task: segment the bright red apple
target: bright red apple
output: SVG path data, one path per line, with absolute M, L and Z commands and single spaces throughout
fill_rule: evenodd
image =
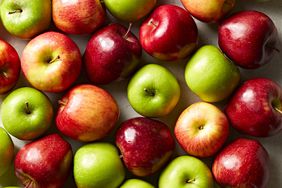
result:
M 30 143 L 21 148 L 17 154 L 15 158 L 15 173 L 18 178 L 25 187 L 37 188 L 41 187 L 48 188 L 62 188 L 70 172 L 71 168 L 72 158 L 73 154 L 72 152 L 71 145 L 63 139 L 57 134 L 52 134 Z
M 116 144 L 120 150 L 122 155 L 123 160 L 126 166 L 130 172 L 137 176 L 147 176 L 154 173 L 162 167 L 170 158 L 173 152 L 175 146 L 173 138 L 167 125 L 159 121 L 141 117 L 130 119 L 122 123 L 119 129 L 116 134 Z
M 193 19 L 187 11 L 180 7 L 173 5 L 161 5 L 155 9 L 151 15 L 142 23 L 140 30 L 140 41 L 142 46 L 146 52 L 155 57 L 159 59 L 168 61 L 182 59 L 186 57 L 194 51 L 197 46 L 198 38 L 198 30 L 196 25 Z
M 137 65 L 142 54 L 142 48 L 137 38 L 126 28 L 119 24 L 112 24 L 103 28 L 94 34 L 88 43 L 86 49 L 84 56 L 84 59 L 89 79 L 94 83 L 99 84 L 106 84 L 111 82 L 119 78 L 128 76 Z

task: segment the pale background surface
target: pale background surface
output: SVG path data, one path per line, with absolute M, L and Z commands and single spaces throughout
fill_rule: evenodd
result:
M 189 105 L 199 100 L 187 87 L 184 80 L 184 70 L 187 60 L 188 59 L 178 62 L 162 62 L 155 60 L 144 53 L 143 56 L 144 62 L 157 63 L 164 65 L 172 71 L 176 76 L 181 86 L 182 93 L 181 100 L 174 111 L 169 115 L 160 120 L 165 121 L 172 129 L 179 114 Z M 270 188 L 282 188 L 282 147 L 282 133 L 272 137 L 259 139 L 269 153 L 271 162 L 270 165 L 270 180 L 268 186 Z M 254 0 L 242 0 L 237 3 L 235 11 L 242 10 L 256 10 L 264 12 L 272 18 L 276 25 L 279 33 L 279 37 L 281 41 L 282 35 L 282 0 L 271 0 L 267 2 L 263 2 L 259 3 Z M 242 81 L 250 78 L 261 77 L 265 77 L 270 78 L 282 85 L 282 52 L 280 53 L 277 53 L 271 63 L 256 70 L 241 70 L 242 76 Z M 127 101 L 126 92 L 126 88 L 128 80 L 117 81 L 109 85 L 102 87 L 108 90 L 116 99 L 119 105 L 121 111 L 121 115 L 117 126 L 123 121 L 133 117 L 139 116 L 131 107 Z M 207 44 L 212 44 L 217 45 L 217 24 L 207 24 L 196 21 L 199 30 L 200 40 L 200 45 Z M 0 25 L 0 37 L 7 41 L 14 46 L 20 55 L 24 47 L 28 41 L 17 39 L 11 36 L 4 30 L 2 25 Z M 10 171 L 0 178 L 0 187 L 17 184 L 16 179 L 13 175 L 13 171 L 11 167 Z M 84 52 L 86 44 L 90 36 L 71 36 L 79 46 L 82 54 Z M 54 108 L 57 109 L 57 101 L 62 95 L 58 94 L 56 95 L 47 93 L 54 105 Z M 168 3 L 180 5 L 179 0 L 159 0 L 159 4 L 163 4 Z M 157 185 L 159 173 L 145 179 Z M 14 142 L 17 150 L 22 147 L 25 143 L 13 137 Z M 72 145 L 74 153 L 82 144 L 68 139 Z M 25 80 L 21 75 L 21 78 L 16 87 L 28 86 Z M 70 188 L 75 187 L 72 177 L 70 176 L 66 187 Z M 232 133 L 229 139 L 229 141 L 239 136 L 242 136 L 232 129 Z M 104 140 L 114 143 L 114 130 L 111 135 Z M 137 35 L 140 22 L 134 24 L 133 30 Z M 81 78 L 77 83 L 86 83 L 85 74 L 83 72 Z M 175 155 L 185 154 L 178 146 Z M 215 105 L 220 107 L 224 107 L 225 103 L 223 102 Z M 55 132 L 56 129 L 54 124 L 49 132 Z M 212 159 L 207 159 L 206 161 L 209 166 Z M 0 102 L 6 97 L 4 96 L 0 96 Z M 279 49 L 282 50 L 282 46 L 280 42 Z M 111 20 L 115 21 L 116 20 L 109 16 Z M 122 23 L 127 27 L 128 23 Z M 131 176 L 128 172 L 127 178 Z

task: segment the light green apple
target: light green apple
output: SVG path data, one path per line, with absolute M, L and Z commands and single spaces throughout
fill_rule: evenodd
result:
M 126 181 L 125 181 L 120 188 L 154 188 L 154 186 L 142 180 L 138 179 L 130 179 Z
M 7 31 L 11 34 L 20 38 L 29 39 L 45 30 L 49 27 L 51 20 L 51 0 L 3 0 L 1 6 L 1 16 L 2 22 Z
M 231 94 L 238 84 L 240 80 L 240 73 L 238 68 L 230 61 L 229 61 L 217 47 L 211 45 L 207 45 L 200 48 L 192 57 L 189 61 L 186 67 L 185 72 L 185 79 L 188 86 L 191 90 L 203 100 L 207 102 L 217 102 L 225 99 Z
M 0 128 L 0 176 L 1 176 L 8 170 L 11 165 L 13 159 L 14 151 L 14 145 L 10 137 L 5 130 L 1 127 Z
M 6 188 L 20 188 L 22 187 L 14 186 L 11 186 L 7 187 L 3 187 Z
M 211 171 L 210 170 L 202 161 L 194 157 L 190 156 L 182 156 L 175 158 L 164 170 L 160 176 L 159 183 L 159 188 L 212 188 L 214 187 L 214 183 Z
M 74 177 L 76 184 L 78 188 L 113 188 L 117 187 L 121 184 L 125 177 L 125 171 L 117 149 L 116 147 L 108 143 L 93 143 L 82 146 L 77 152 L 74 157 Z
M 110 12 L 113 16 L 121 20 L 129 22 L 134 22 L 140 19 L 146 15 L 153 9 L 156 4 L 157 0 L 104 0 L 105 5 L 106 7 Z
M 159 117 L 164 116 L 170 113 L 174 108 L 178 102 L 180 97 L 180 87 L 178 82 L 174 75 L 170 71 L 164 67 L 160 65 L 154 64 L 148 64 L 143 67 L 133 76 L 128 85 L 127 93 L 129 102 L 135 111 L 144 116 L 149 117 Z
M 19 139 L 26 140 L 30 140 L 38 137 L 44 133 L 50 126 L 52 121 L 53 115 L 53 108 L 51 103 L 46 95 L 37 90 L 33 88 L 28 87 L 24 87 L 15 90 L 8 95 L 4 100 L 2 104 L 1 111 L 1 116 L 3 125 L 8 132 Z

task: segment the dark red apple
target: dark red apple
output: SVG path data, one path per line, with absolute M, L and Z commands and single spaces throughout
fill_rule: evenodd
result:
M 126 28 L 119 24 L 110 24 L 100 30 L 94 34 L 88 43 L 86 49 L 84 56 L 84 59 L 88 76 L 90 80 L 94 83 L 99 84 L 107 84 L 119 78 L 128 76 L 138 63 L 141 57 L 142 53 L 142 48 L 137 38 Z
M 140 30 L 140 41 L 143 48 L 151 55 L 159 59 L 169 61 L 173 60 L 182 59 L 186 57 L 194 51 L 197 46 L 198 38 L 198 30 L 196 25 L 193 19 L 187 11 L 180 7 L 173 5 L 161 5 L 155 9 L 151 15 L 142 23 Z
M 68 176 L 71 169 L 72 158 L 73 154 L 72 152 L 71 145 L 63 139 L 57 134 L 52 134 L 30 143 L 21 148 L 17 154 L 15 158 L 15 173 L 18 178 L 25 187 L 40 188 L 62 188 Z
M 167 125 L 159 121 L 146 118 L 142 117 L 136 117 L 128 120 L 122 123 L 120 128 L 116 134 L 116 144 L 120 150 L 122 154 L 123 160 L 126 166 L 134 175 L 139 176 L 147 176 L 152 174 L 158 170 L 168 161 L 172 154 L 175 147 L 175 144 L 173 138 Z
M 277 47 L 278 35 L 277 30 L 272 20 L 268 16 L 261 12 L 255 11 L 243 11 L 236 13 L 223 21 L 220 25 L 218 31 L 218 42 L 221 49 L 228 57 L 238 65 L 244 68 L 250 69 L 254 69 L 259 67 L 270 62 L 275 53 L 273 52 L 277 51 Z
M 266 188 L 269 178 L 269 156 L 267 152 L 263 146 L 257 141 L 251 139 L 239 138 L 230 144 L 219 153 L 216 157 L 213 164 L 212 169 L 213 174 L 217 182 L 221 185 L 225 187 L 234 188 Z
M 262 137 L 274 135 L 278 133 L 282 128 L 282 90 L 280 86 L 272 80 L 264 78 L 255 78 L 247 81 L 236 91 L 234 95 L 231 99 L 226 108 L 226 113 L 232 125 L 238 130 L 243 133 L 253 136 L 258 136 Z

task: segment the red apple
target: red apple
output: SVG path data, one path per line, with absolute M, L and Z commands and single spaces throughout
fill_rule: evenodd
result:
M 167 125 L 159 121 L 141 117 L 130 119 L 122 123 L 119 129 L 116 134 L 116 144 L 120 150 L 122 155 L 123 160 L 126 166 L 130 172 L 137 176 L 147 176 L 154 173 L 162 167 L 170 158 L 173 152 L 175 146 L 173 138 Z
M 188 154 L 193 155 L 199 157 L 209 157 L 214 155 L 222 146 L 225 142 L 229 134 L 229 124 L 227 119 L 224 113 L 220 111 L 217 107 L 211 104 L 203 102 L 199 102 L 193 104 L 184 110 L 181 114 L 178 119 L 174 130 L 175 134 L 177 140 L 181 146 Z
M 125 77 L 132 72 L 132 71 L 137 65 L 142 54 L 142 48 L 137 38 L 131 32 L 121 25 L 117 24 L 112 24 L 103 28 L 94 34 L 88 43 L 86 49 L 84 56 L 84 59 L 89 79 L 94 83 L 99 84 L 106 84 L 111 82 L 121 77 Z
M 59 107 L 56 119 L 57 128 L 64 134 L 76 140 L 87 142 L 93 141 L 104 138 L 114 127 L 119 117 L 119 109 L 117 104 L 113 97 L 109 93 L 103 89 L 92 85 L 83 84 L 74 87 L 59 101 L 60 107 Z
M 155 9 L 151 15 L 145 20 L 141 26 L 140 31 L 140 41 L 143 48 L 151 55 L 159 59 L 169 61 L 173 60 L 182 59 L 186 57 L 194 51 L 197 45 L 198 39 L 198 32 L 197 27 L 193 19 L 187 11 L 180 7 L 173 5 L 161 5 Z
M 89 34 L 102 25 L 105 20 L 106 14 L 104 8 L 99 0 L 74 0 L 76 1 L 70 0 L 52 0 L 52 14 L 53 20 L 56 26 L 61 30 L 67 33 L 74 34 Z
M 226 113 L 232 125 L 238 130 L 243 133 L 254 136 L 259 136 L 263 137 L 277 134 L 282 128 L 282 90 L 280 86 L 272 80 L 264 78 L 258 78 L 246 81 L 235 93 L 228 104 L 226 108 Z
M 59 188 L 63 186 L 68 176 L 71 169 L 72 157 L 73 156 L 72 152 L 71 145 L 63 139 L 57 134 L 52 134 L 30 143 L 21 148 L 17 154 L 15 158 L 15 173 L 18 178 L 25 187 L 29 187 L 36 188 L 40 187 L 51 188 Z
M 47 32 L 40 35 L 31 40 L 24 49 L 22 55 L 21 64 L 23 72 L 25 76 L 32 86 L 40 90 L 50 92 L 60 92 L 65 90 L 73 84 L 73 83 L 78 77 L 80 73 L 82 61 L 80 51 L 77 45 L 67 36 L 57 32 Z
M 225 54 L 233 61 L 238 65 L 244 68 L 250 69 L 254 69 L 259 67 L 265 64 L 270 62 L 277 48 L 278 35 L 277 30 L 272 20 L 268 16 L 261 12 L 255 11 L 242 11 L 237 13 L 236 13 L 223 21 L 220 25 L 218 31 L 218 42 L 220 47 Z
M 0 39 L 0 94 L 1 94 L 5 93 L 14 87 L 19 77 L 20 73 L 20 60 L 16 50 L 8 43 L 5 41 Z
M 244 138 L 239 138 L 224 148 L 216 157 L 213 164 L 212 169 L 213 174 L 217 182 L 221 185 L 225 187 L 236 188 L 266 188 L 269 177 L 269 157 L 267 152 L 265 149 L 258 141 Z

